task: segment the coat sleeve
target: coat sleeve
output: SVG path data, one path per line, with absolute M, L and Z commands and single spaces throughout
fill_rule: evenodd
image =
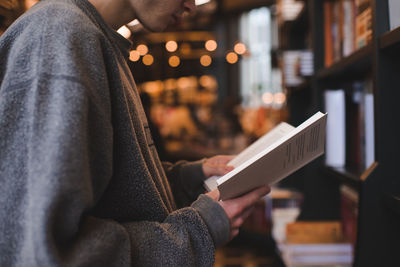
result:
M 201 194 L 206 192 L 203 186 L 204 181 L 206 178 L 203 173 L 202 166 L 202 160 L 193 162 L 183 161 L 179 161 L 175 163 L 166 162 L 162 162 L 165 171 L 173 192 L 178 205 L 178 206 L 183 207 L 189 205 Z

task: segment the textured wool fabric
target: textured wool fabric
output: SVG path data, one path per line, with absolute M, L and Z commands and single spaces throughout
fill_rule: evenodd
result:
M 229 239 L 229 221 L 219 204 L 202 194 L 196 201 L 203 179 L 200 163 L 161 164 L 154 146 L 136 87 L 126 61 L 131 44 L 108 26 L 87 0 L 43 0 L 36 5 L 14 23 L 0 39 L 0 266 L 213 266 L 214 248 Z

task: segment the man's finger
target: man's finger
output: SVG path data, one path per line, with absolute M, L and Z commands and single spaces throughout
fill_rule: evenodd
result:
M 271 189 L 270 188 L 269 186 L 262 186 L 240 197 L 240 203 L 245 207 L 251 206 L 255 204 L 259 199 L 269 193 Z

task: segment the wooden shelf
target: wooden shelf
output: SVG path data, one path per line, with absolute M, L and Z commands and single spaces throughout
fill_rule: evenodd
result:
M 370 44 L 356 51 L 352 54 L 344 58 L 328 67 L 321 70 L 317 73 L 316 78 L 319 80 L 331 80 L 339 78 L 342 80 L 349 78 L 353 79 L 364 76 L 367 72 L 371 70 L 372 64 L 372 44 Z
M 400 27 L 397 28 L 382 35 L 379 39 L 379 45 L 381 49 L 384 49 L 395 46 L 397 43 L 397 45 L 400 44 Z
M 340 181 L 345 183 L 353 187 L 354 187 L 358 188 L 362 181 L 361 177 L 362 175 L 362 171 L 360 170 L 351 169 L 343 168 L 336 168 L 328 166 L 324 165 L 326 166 L 323 166 L 323 172 L 340 180 Z

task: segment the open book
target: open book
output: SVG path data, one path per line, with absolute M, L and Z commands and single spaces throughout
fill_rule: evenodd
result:
M 263 185 L 271 185 L 281 180 L 318 157 L 324 153 L 325 142 L 326 122 L 327 114 L 318 112 L 296 128 L 288 124 L 283 122 L 270 131 L 240 153 L 227 164 L 236 168 L 222 177 L 215 176 L 208 178 L 203 185 L 210 191 L 219 188 L 221 201 L 239 196 L 256 188 Z

